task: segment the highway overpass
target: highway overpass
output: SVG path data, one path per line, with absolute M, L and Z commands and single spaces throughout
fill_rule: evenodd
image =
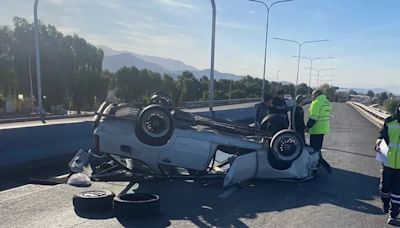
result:
M 378 131 L 377 127 L 362 116 L 349 104 L 333 103 L 332 132 L 326 139 L 323 154 L 333 167 L 333 174 L 329 175 L 323 169 L 314 180 L 298 183 L 257 180 L 251 181 L 246 187 L 223 190 L 219 183 L 203 183 L 181 180 L 149 181 L 141 184 L 138 191 L 157 193 L 161 198 L 161 215 L 155 219 L 134 221 L 123 225 L 131 227 L 213 227 L 308 227 L 385 227 L 387 216 L 381 214 L 378 188 L 379 178 L 379 164 L 375 161 L 373 148 Z M 101 215 L 89 214 L 77 216 L 72 206 L 72 195 L 85 190 L 65 185 L 47 186 L 21 183 L 21 186 L 0 192 L 0 209 L 1 227 L 121 227 L 122 225 L 110 214 Z M 108 189 L 119 193 L 127 183 L 93 183 L 92 189 Z M 49 170 L 48 177 L 53 174 Z

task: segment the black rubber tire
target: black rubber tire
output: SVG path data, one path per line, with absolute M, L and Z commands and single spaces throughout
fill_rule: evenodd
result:
M 292 164 L 292 162 L 285 162 L 277 160 L 272 154 L 273 153 L 268 153 L 268 161 L 271 167 L 272 167 L 277 170 L 286 170 L 290 168 Z
M 282 130 L 275 134 L 270 142 L 270 148 L 269 153 L 273 156 L 276 161 L 285 163 L 290 164 L 298 158 L 303 152 L 304 145 L 303 141 L 299 135 L 295 131 L 289 130 Z
M 150 104 L 159 104 L 165 106 L 167 108 L 172 108 L 173 106 L 172 100 L 170 96 L 165 94 L 157 93 L 153 95 L 150 100 Z
M 127 194 L 122 194 L 118 196 L 114 197 L 113 206 L 114 213 L 117 218 L 120 219 L 145 218 L 148 218 L 156 216 L 160 213 L 160 197 L 154 194 L 136 193 L 125 193 Z
M 139 118 L 136 124 L 135 129 L 136 136 L 142 143 L 153 146 L 162 146 L 166 144 L 172 136 L 174 128 L 172 115 L 171 115 L 170 111 L 169 111 L 161 105 L 157 104 L 153 104 L 148 106 L 142 110 L 139 116 Z M 147 116 L 147 115 L 153 111 L 155 116 L 158 111 L 158 114 L 162 114 L 163 118 L 160 118 L 165 122 L 161 124 L 166 124 L 168 129 L 164 129 L 165 133 L 159 136 L 158 137 L 149 135 L 144 128 L 143 124 L 145 124 L 143 122 Z
M 88 191 L 85 191 L 74 195 L 73 198 L 73 205 L 76 211 L 107 211 L 112 209 L 113 201 L 115 195 L 113 192 L 106 190 L 92 190 Z

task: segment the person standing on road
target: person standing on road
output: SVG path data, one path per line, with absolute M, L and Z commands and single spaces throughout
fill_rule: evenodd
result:
M 277 114 L 282 115 L 287 122 L 287 126 L 289 123 L 287 113 L 288 112 L 288 108 L 286 102 L 284 98 L 284 90 L 279 90 L 276 92 L 276 96 L 274 98 L 272 103 L 273 105 L 271 112 L 271 114 Z
M 304 115 L 304 111 L 302 107 L 304 103 L 304 96 L 302 95 L 298 95 L 296 98 L 296 103 L 293 107 L 291 111 L 291 129 L 295 131 L 300 135 L 303 140 L 304 144 L 305 142 L 305 130 Z
M 256 108 L 255 123 L 256 128 L 259 129 L 261 125 L 263 119 L 271 113 L 272 103 L 273 97 L 270 95 L 265 95 L 263 99 L 263 102 L 261 102 L 255 105 Z
M 321 90 L 315 90 L 312 94 L 312 98 L 313 100 L 310 106 L 309 111 L 309 119 L 307 123 L 305 131 L 310 134 L 310 146 L 316 151 L 321 151 L 323 144 L 324 139 L 324 135 L 328 134 L 330 131 L 330 118 L 332 107 L 329 101 L 325 95 L 323 95 Z M 322 152 L 321 154 L 320 162 L 324 165 L 324 162 L 329 173 L 331 173 L 331 169 L 329 165 L 324 161 L 322 157 Z
M 383 203 L 383 209 L 384 213 L 390 213 L 387 223 L 392 225 L 396 225 L 397 221 L 397 216 L 399 215 L 400 201 L 400 106 L 399 104 L 394 115 L 386 119 L 376 143 L 376 151 L 381 153 L 379 145 L 382 143 L 382 140 L 386 140 L 385 141 L 389 147 L 389 150 L 387 154 L 388 164 L 382 164 L 380 185 L 379 187 L 381 194 L 381 199 Z

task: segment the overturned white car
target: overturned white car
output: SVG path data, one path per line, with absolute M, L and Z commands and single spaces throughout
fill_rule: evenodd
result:
M 95 156 L 102 156 L 106 155 L 118 163 L 120 168 L 124 168 L 135 175 L 147 175 L 155 177 L 161 177 L 181 175 L 224 175 L 223 186 L 230 186 L 254 178 L 305 180 L 313 177 L 320 166 L 319 163 L 321 156 L 319 151 L 315 152 L 310 147 L 306 146 L 298 135 L 294 132 L 286 129 L 282 130 L 277 116 L 270 116 L 265 118 L 260 130 L 225 121 L 217 121 L 207 117 L 186 112 L 173 108 L 169 99 L 163 96 L 154 96 L 150 105 L 143 108 L 128 104 L 103 103 L 96 114 L 94 123 L 95 151 Z

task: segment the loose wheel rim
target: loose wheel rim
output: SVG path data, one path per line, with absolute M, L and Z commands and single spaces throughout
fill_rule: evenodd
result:
M 102 197 L 107 195 L 107 193 L 103 191 L 90 191 L 81 193 L 82 195 L 83 196 L 89 198 L 93 198 Z

